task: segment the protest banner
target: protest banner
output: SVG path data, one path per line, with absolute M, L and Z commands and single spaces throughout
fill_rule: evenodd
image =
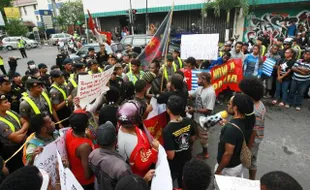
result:
M 215 179 L 218 186 L 220 190 L 260 190 L 260 181 L 258 180 L 251 180 L 243 178 L 237 177 L 224 176 L 220 175 L 215 175 Z
M 59 129 L 60 136 L 64 136 L 69 129 L 71 129 L 71 127 L 67 127 L 65 128 Z
M 199 59 L 204 60 L 213 60 L 217 59 L 218 55 L 218 50 L 219 34 L 194 34 L 190 35 L 182 35 L 181 38 L 181 57 L 182 59 L 186 59 L 189 57 L 194 57 L 199 60 Z
M 57 159 L 58 163 L 59 173 L 61 188 L 63 190 L 83 190 L 83 188 L 77 180 L 69 168 L 65 168 L 63 165 L 61 156 L 60 155 L 58 151 L 57 154 Z
M 211 82 L 215 91 L 216 95 L 217 95 L 221 92 L 229 87 L 232 90 L 238 92 L 240 91 L 238 84 L 243 78 L 242 64 L 242 60 L 240 59 L 230 59 L 229 61 L 225 63 L 218 66 L 213 67 L 211 70 L 192 70 L 184 69 L 180 70 L 184 73 L 184 79 L 188 87 L 188 91 L 193 91 L 197 89 L 198 87 L 198 79 L 197 74 L 201 73 L 202 72 L 210 72 L 211 76 Z
M 44 170 L 50 175 L 52 184 L 54 187 L 56 180 L 56 172 L 57 154 L 57 150 L 58 150 L 62 158 L 67 158 L 67 154 L 66 150 L 65 141 L 64 137 L 59 137 L 54 141 L 50 143 L 44 147 L 42 153 L 39 154 L 36 158 L 34 162 L 34 165 Z
M 78 87 L 77 97 L 79 97 L 80 101 L 80 106 L 83 108 L 93 101 L 103 93 L 109 90 L 108 86 L 107 88 L 107 83 L 108 83 L 114 70 L 114 67 L 111 68 L 101 73 L 89 75 L 81 75 L 79 76 Z

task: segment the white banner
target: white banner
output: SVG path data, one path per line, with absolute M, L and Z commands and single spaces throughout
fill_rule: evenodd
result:
M 58 150 L 62 158 L 67 158 L 67 154 L 66 150 L 65 141 L 64 137 L 59 137 L 59 138 L 45 146 L 43 149 L 42 153 L 39 154 L 36 158 L 34 162 L 34 165 L 44 170 L 50 175 L 52 184 L 54 187 L 56 180 L 56 172 L 57 154 L 57 150 Z
M 186 59 L 189 57 L 193 57 L 198 60 L 216 60 L 218 57 L 218 50 L 219 34 L 194 34 L 192 35 L 182 35 L 181 38 L 181 57 L 182 59 Z
M 216 182 L 220 190 L 260 190 L 260 181 L 258 180 L 251 180 L 243 178 L 237 177 L 224 176 L 220 175 L 215 175 Z
M 62 161 L 62 158 L 58 152 L 57 153 L 57 158 L 59 166 L 59 173 L 61 188 L 63 190 L 83 190 L 82 186 L 79 183 L 69 168 L 64 168 Z
M 109 81 L 114 70 L 114 67 L 113 67 L 109 69 L 108 70 L 101 73 L 89 75 L 81 75 L 79 76 L 78 87 L 77 97 L 81 98 L 80 99 L 80 106 L 83 108 L 87 105 L 93 101 L 103 93 L 109 90 L 110 89 L 106 86 Z

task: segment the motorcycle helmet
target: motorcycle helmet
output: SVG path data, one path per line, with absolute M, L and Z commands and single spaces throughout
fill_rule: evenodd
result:
M 129 100 L 121 105 L 118 110 L 117 113 L 117 117 L 118 121 L 123 127 L 127 127 L 129 128 L 135 126 L 133 125 L 137 125 L 141 124 L 142 120 L 142 115 L 140 107 L 138 102 L 134 100 Z

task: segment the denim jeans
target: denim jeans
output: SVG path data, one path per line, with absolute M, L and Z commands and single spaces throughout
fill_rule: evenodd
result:
M 309 84 L 310 84 L 310 80 L 301 82 L 293 79 L 291 82 L 289 97 L 288 102 L 289 104 L 294 105 L 299 107 L 303 104 L 302 103 L 306 90 L 308 90 Z
M 276 90 L 275 97 L 278 101 L 279 100 L 281 99 L 281 94 L 282 92 L 282 102 L 287 103 L 288 94 L 288 90 L 290 83 L 290 81 L 283 81 L 280 83 L 277 79 L 276 84 Z

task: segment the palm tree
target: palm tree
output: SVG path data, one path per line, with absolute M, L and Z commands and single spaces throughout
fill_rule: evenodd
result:
M 249 4 L 248 0 L 215 0 L 210 2 L 210 0 L 208 0 L 208 1 L 202 11 L 202 14 L 206 14 L 208 10 L 213 9 L 214 9 L 214 15 L 216 16 L 220 16 L 221 9 L 226 11 L 226 21 L 227 27 L 228 27 L 230 20 L 231 15 L 230 14 L 232 9 L 236 8 L 240 8 L 240 11 L 242 11 L 243 15 L 247 15 L 249 11 Z

